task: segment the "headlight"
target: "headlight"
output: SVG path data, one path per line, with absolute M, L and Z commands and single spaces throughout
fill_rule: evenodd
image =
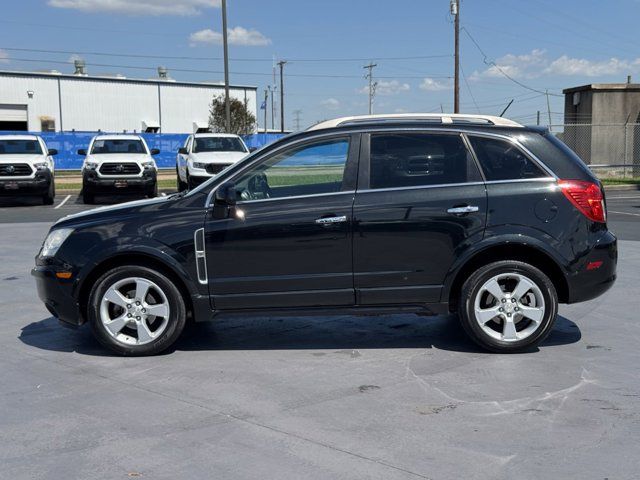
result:
M 84 164 L 84 168 L 87 170 L 96 170 L 98 166 L 98 163 L 94 162 L 85 162 Z
M 207 165 L 206 163 L 198 162 L 193 162 L 193 168 L 200 169 L 206 169 Z
M 61 228 L 52 231 L 49 233 L 44 242 L 40 252 L 40 257 L 51 257 L 55 255 L 60 247 L 63 243 L 74 230 L 71 228 Z
M 142 162 L 141 164 L 145 170 L 149 170 L 157 168 L 154 161 L 144 161 L 146 162 Z
M 50 167 L 49 166 L 47 162 L 37 162 L 39 163 L 34 163 L 34 167 L 39 171 L 46 170 Z

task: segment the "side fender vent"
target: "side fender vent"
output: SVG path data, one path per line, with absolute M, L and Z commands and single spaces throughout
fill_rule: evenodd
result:
M 204 227 L 195 231 L 194 236 L 194 244 L 197 275 L 199 283 L 204 285 L 208 284 L 207 270 L 206 257 L 205 244 L 204 231 Z

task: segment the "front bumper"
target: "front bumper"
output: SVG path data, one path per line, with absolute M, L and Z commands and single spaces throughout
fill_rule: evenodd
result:
M 9 177 L 4 177 L 0 178 L 0 195 L 5 196 L 13 196 L 27 194 L 41 195 L 47 193 L 53 180 L 53 176 L 49 170 L 44 170 L 42 171 L 38 171 L 33 178 L 23 179 L 12 179 Z
M 83 171 L 83 189 L 93 192 L 106 192 L 136 190 L 145 190 L 153 188 L 157 181 L 157 174 L 155 170 L 143 172 L 142 176 L 101 177 L 94 171 Z
M 31 274 L 35 277 L 38 296 L 52 315 L 61 321 L 72 326 L 78 326 L 85 322 L 80 312 L 80 307 L 77 301 L 72 294 L 73 290 L 74 280 L 67 280 L 56 278 L 56 272 L 60 270 L 53 266 L 44 266 L 38 265 L 32 269 Z
M 617 260 L 618 256 L 617 247 L 617 238 L 610 231 L 605 231 L 587 255 L 579 260 L 580 266 L 575 274 L 571 275 L 568 279 L 569 295 L 568 303 L 574 303 L 581 302 L 593 299 L 603 294 L 613 286 L 617 277 Z

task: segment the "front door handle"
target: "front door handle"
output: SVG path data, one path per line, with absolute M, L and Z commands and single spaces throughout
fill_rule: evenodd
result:
M 465 205 L 467 206 L 463 206 L 450 208 L 446 211 L 449 213 L 458 215 L 463 214 L 471 213 L 479 211 L 479 207 L 475 206 Z
M 339 223 L 343 223 L 347 221 L 347 217 L 344 214 L 343 216 L 325 217 L 319 218 L 315 220 L 315 224 L 327 225 Z

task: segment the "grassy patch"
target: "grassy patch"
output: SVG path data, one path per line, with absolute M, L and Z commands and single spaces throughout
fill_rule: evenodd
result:
M 640 185 L 640 178 L 630 178 L 626 179 L 614 178 L 605 178 L 601 180 L 604 185 Z

